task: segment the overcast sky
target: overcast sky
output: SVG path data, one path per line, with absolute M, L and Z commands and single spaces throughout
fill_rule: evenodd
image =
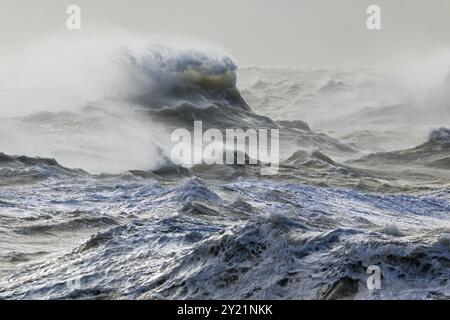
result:
M 192 38 L 225 48 L 240 65 L 314 67 L 369 67 L 394 63 L 405 56 L 425 56 L 450 47 L 450 0 L 261 0 L 67 0 L 0 0 L 0 52 L 18 50 L 28 43 L 55 32 L 66 32 L 66 9 L 69 4 L 78 4 L 82 10 L 82 30 L 75 31 L 88 38 L 100 27 L 112 36 L 118 28 L 133 33 L 145 35 L 162 35 Z M 366 9 L 371 4 L 378 4 L 382 10 L 382 31 L 369 31 L 366 27 Z

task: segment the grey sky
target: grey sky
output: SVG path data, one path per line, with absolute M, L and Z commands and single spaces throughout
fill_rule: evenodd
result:
M 83 27 L 80 33 L 88 38 L 98 26 L 113 34 L 117 28 L 146 35 L 170 35 L 193 38 L 225 48 L 240 65 L 319 67 L 377 66 L 394 63 L 406 55 L 419 57 L 432 54 L 437 50 L 450 48 L 450 0 L 242 0 L 94 0 L 72 0 L 68 1 L 54 0 L 0 0 L 0 51 L 12 51 L 20 49 L 30 41 L 54 32 L 65 32 L 66 8 L 69 4 L 78 4 L 82 10 Z M 382 10 L 382 31 L 368 31 L 366 27 L 366 8 L 371 4 L 378 4 Z

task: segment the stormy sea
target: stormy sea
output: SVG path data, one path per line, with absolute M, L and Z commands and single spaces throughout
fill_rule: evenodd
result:
M 0 130 L 0 299 L 446 299 L 450 296 L 450 75 L 444 67 L 431 75 L 416 76 L 369 69 L 335 70 L 323 69 L 239 67 L 228 55 L 214 50 L 166 45 L 127 47 L 89 55 L 89 63 L 70 64 L 70 73 L 62 78 L 62 70 L 29 69 L 27 63 L 2 75 Z M 261 175 L 265 163 L 183 165 L 171 159 L 171 132 L 179 127 L 192 131 L 194 121 L 202 121 L 203 129 L 260 128 L 279 129 L 280 160 L 277 174 Z M 378 266 L 382 272 L 381 290 L 370 290 L 366 284 L 368 266 Z M 53 63 L 48 53 L 21 59 L 30 63 L 49 59 L 42 66 Z

